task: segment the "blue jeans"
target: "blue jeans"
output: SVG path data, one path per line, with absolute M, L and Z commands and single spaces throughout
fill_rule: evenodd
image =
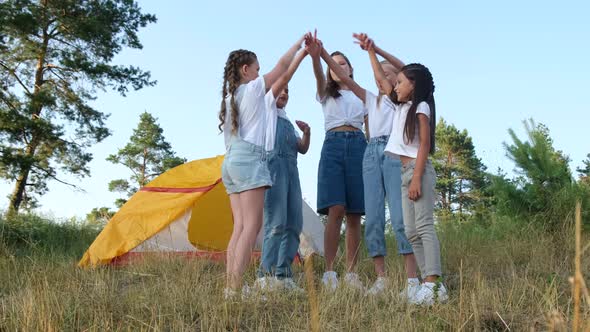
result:
M 318 190 L 317 209 L 320 214 L 327 214 L 330 206 L 341 205 L 345 207 L 346 213 L 363 214 L 365 213 L 362 170 L 363 156 L 367 145 L 363 131 L 357 131 L 332 131 L 326 132 L 325 138 L 322 149 L 318 172 Z
M 292 277 L 291 265 L 297 253 L 300 241 L 299 237 L 302 229 L 303 220 L 302 211 L 302 196 L 297 165 L 297 144 L 298 140 L 293 125 L 286 119 L 278 118 L 275 145 L 274 149 L 270 154 L 268 163 L 273 185 L 265 194 L 264 211 L 264 236 L 261 261 L 257 276 L 273 275 L 280 279 Z
M 402 208 L 401 185 L 401 161 L 384 154 L 384 150 L 388 140 L 388 136 L 372 137 L 364 154 L 363 165 L 363 177 L 366 213 L 365 222 L 365 239 L 370 257 L 386 256 L 385 231 L 385 198 L 389 207 L 390 217 L 396 240 L 399 254 L 409 254 L 413 252 L 412 247 L 407 238 L 405 233 Z

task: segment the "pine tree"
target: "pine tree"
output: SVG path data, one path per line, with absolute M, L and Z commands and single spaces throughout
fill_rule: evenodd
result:
M 36 197 L 46 192 L 48 181 L 54 180 L 65 183 L 59 176 L 64 173 L 80 177 L 88 176 L 90 172 L 88 165 L 93 156 L 86 149 L 111 135 L 105 123 L 107 115 L 92 107 L 89 102 L 95 99 L 96 91 L 111 88 L 124 95 L 131 86 L 135 90 L 156 84 L 150 78 L 150 73 L 133 66 L 112 65 L 113 58 L 126 47 L 137 49 L 143 48 L 137 33 L 140 28 L 156 21 L 155 16 L 142 13 L 137 3 L 132 0 L 97 0 L 81 1 L 59 0 L 10 0 L 0 2 L 0 177 L 14 183 L 14 188 L 10 197 L 9 214 L 17 213 L 22 206 L 30 207 L 35 205 Z
M 432 159 L 437 175 L 437 189 L 439 196 L 437 206 L 440 215 L 447 216 L 456 214 L 461 218 L 473 214 L 478 204 L 483 204 L 486 198 L 483 191 L 487 184 L 485 176 L 486 167 L 476 155 L 475 148 L 471 138 L 466 130 L 459 131 L 454 125 L 447 124 L 445 120 L 441 118 L 437 125 L 436 132 L 436 150 Z
M 134 194 L 138 189 L 144 186 L 154 178 L 169 169 L 185 163 L 186 159 L 178 157 L 174 153 L 170 144 L 165 140 L 162 129 L 155 118 L 148 112 L 143 112 L 140 117 L 140 121 L 125 147 L 121 149 L 115 154 L 110 155 L 107 160 L 115 164 L 120 164 L 125 166 L 132 172 L 132 176 L 128 180 L 124 179 L 120 179 L 114 180 L 109 183 L 109 190 L 113 192 L 118 192 L 126 194 L 126 198 L 118 199 L 115 203 L 119 207 L 125 203 L 127 198 Z

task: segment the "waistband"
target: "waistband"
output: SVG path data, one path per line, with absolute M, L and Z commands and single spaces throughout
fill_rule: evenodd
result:
M 381 144 L 379 143 L 387 144 L 387 143 L 389 139 L 389 135 L 382 135 L 384 136 L 371 137 L 369 141 L 369 144 Z
M 326 132 L 325 136 L 326 138 L 331 137 L 341 137 L 346 138 L 351 137 L 360 137 L 360 136 L 364 137 L 364 133 L 360 130 L 357 130 L 353 131 L 330 131 Z

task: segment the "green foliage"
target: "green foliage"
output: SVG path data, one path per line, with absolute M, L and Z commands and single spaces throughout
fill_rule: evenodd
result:
M 86 222 L 88 225 L 102 229 L 105 226 L 115 213 L 115 212 L 111 210 L 107 207 L 102 207 L 98 208 L 93 208 L 91 212 L 86 215 Z
M 508 131 L 512 139 L 512 144 L 504 143 L 508 156 L 515 164 L 516 178 L 508 179 L 505 174 L 500 173 L 492 178 L 492 186 L 498 210 L 503 215 L 514 216 L 553 228 L 561 226 L 567 220 L 571 220 L 576 200 L 588 201 L 588 197 L 584 188 L 574 181 L 568 164 L 569 158 L 562 152 L 554 149 L 548 128 L 542 124 L 536 124 L 533 120 L 523 121 L 528 140 L 520 140 L 512 129 Z M 589 207 L 585 203 L 584 210 L 588 214 Z
M 99 225 L 79 222 L 75 218 L 61 222 L 57 222 L 51 219 L 32 214 L 21 214 L 6 219 L 0 218 L 0 241 L 2 246 L 9 249 L 17 255 L 29 255 L 34 254 L 55 255 L 71 257 L 80 257 L 96 237 L 102 227 Z
M 585 184 L 590 186 L 590 153 L 588 154 L 587 155 L 587 159 L 583 161 L 583 167 L 578 167 L 577 170 L 580 176 L 580 180 Z
M 437 125 L 436 132 L 436 150 L 432 158 L 433 164 L 437 174 L 437 191 L 439 195 L 437 203 L 437 212 L 439 216 L 448 217 L 455 215 L 462 219 L 468 216 L 481 216 L 490 204 L 490 199 L 485 190 L 488 184 L 485 172 L 486 168 L 481 159 L 477 157 L 472 139 L 466 130 L 459 131 L 454 125 L 448 124 L 441 118 Z
M 158 124 L 156 119 L 149 112 L 145 112 L 140 115 L 140 121 L 137 128 L 133 132 L 128 143 L 115 154 L 110 155 L 107 160 L 115 164 L 121 164 L 128 168 L 132 174 L 129 180 L 123 179 L 118 179 L 114 180 L 109 183 L 109 191 L 122 193 L 129 197 L 135 193 L 138 189 L 144 186 L 154 178 L 169 169 L 185 163 L 187 159 L 177 157 L 170 144 L 165 139 L 162 128 Z M 118 207 L 122 206 L 126 201 L 125 199 L 119 199 L 115 202 Z
M 63 0 L 11 0 L 0 3 L 0 104 L 0 177 L 14 183 L 14 189 L 10 198 L 9 213 L 16 213 L 22 205 L 27 208 L 34 207 L 38 196 L 46 193 L 48 181 L 53 180 L 66 183 L 59 179 L 59 174 L 67 173 L 80 177 L 89 176 L 88 164 L 93 157 L 86 149 L 105 138 L 111 134 L 105 123 L 107 115 L 88 104 L 95 99 L 96 91 L 111 88 L 125 95 L 129 88 L 138 89 L 156 84 L 150 78 L 150 74 L 136 67 L 111 64 L 115 56 L 125 47 L 142 49 L 137 33 L 140 28 L 156 21 L 155 16 L 142 13 L 136 2 L 132 0 L 77 1 Z

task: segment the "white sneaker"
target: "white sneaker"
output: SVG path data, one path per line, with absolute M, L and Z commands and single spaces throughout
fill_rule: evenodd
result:
M 290 292 L 299 293 L 305 293 L 304 289 L 300 287 L 296 284 L 292 278 L 285 278 L 283 279 L 278 279 L 277 281 L 283 289 Z
M 400 297 L 403 301 L 410 301 L 410 299 L 414 298 L 416 293 L 420 290 L 421 286 L 418 278 L 408 278 L 407 284 L 405 289 L 401 291 L 399 295 Z
M 223 299 L 226 301 L 232 301 L 236 299 L 238 295 L 238 292 L 235 290 L 227 287 L 223 289 Z
M 334 292 L 337 289 L 338 285 L 338 280 L 337 273 L 334 271 L 328 271 L 323 274 L 322 281 L 324 288 L 330 292 Z
M 359 278 L 358 274 L 349 272 L 345 275 L 344 280 L 345 284 L 349 287 L 353 289 L 362 290 L 360 291 L 365 291 L 365 288 Z
M 383 295 L 387 287 L 388 281 L 388 279 L 384 277 L 378 277 L 377 279 L 371 288 L 367 291 L 365 295 L 370 296 Z
M 276 277 L 272 277 L 268 276 L 270 277 L 261 277 L 256 280 L 253 286 L 254 289 L 261 292 L 268 292 L 277 290 L 279 286 L 279 281 Z
M 268 299 L 254 288 L 250 288 L 247 283 L 242 287 L 241 299 L 244 301 L 256 300 L 265 301 Z
M 411 304 L 432 306 L 436 302 L 443 303 L 448 300 L 448 295 L 446 289 L 442 283 L 425 282 L 416 293 L 414 297 L 410 298 L 409 301 Z

